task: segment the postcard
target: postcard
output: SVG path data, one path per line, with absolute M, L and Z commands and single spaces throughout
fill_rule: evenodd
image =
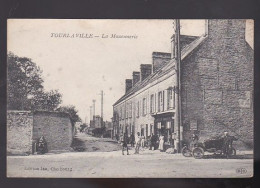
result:
M 254 119 L 253 101 L 254 87 L 254 20 L 236 19 L 203 19 L 197 20 L 171 19 L 9 19 L 7 34 L 7 74 L 7 177 L 74 178 L 246 178 L 253 177 Z

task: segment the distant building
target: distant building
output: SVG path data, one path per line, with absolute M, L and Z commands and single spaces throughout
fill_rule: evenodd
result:
M 105 135 L 111 137 L 109 138 L 113 138 L 113 126 L 112 122 L 106 121 L 104 121 L 105 131 L 106 129 Z
M 245 39 L 245 20 L 207 20 L 205 30 L 205 35 L 199 37 L 185 36 L 180 36 L 181 54 L 180 82 L 181 94 L 181 115 L 180 136 L 181 142 L 185 141 L 189 141 L 192 133 L 198 134 L 201 140 L 227 131 L 239 138 L 239 147 L 252 147 L 253 143 L 253 105 L 252 101 L 253 89 L 253 50 L 248 44 Z M 133 72 L 133 79 L 126 79 L 125 84 L 125 94 L 117 101 L 113 104 L 113 119 L 114 135 L 125 133 L 130 134 L 139 132 L 146 137 L 151 135 L 151 133 L 165 135 L 166 139 L 166 143 L 170 143 L 173 136 L 179 134 L 175 131 L 178 125 L 174 125 L 175 113 L 175 93 L 179 91 L 175 88 L 176 78 L 175 62 L 176 63 L 174 54 L 158 52 L 153 52 L 153 64 L 142 64 L 140 68 L 140 72 Z M 173 40 L 172 46 L 174 49 L 175 45 Z
M 103 120 L 99 115 L 95 115 L 94 117 L 93 115 L 93 120 L 90 120 L 90 128 L 102 128 L 103 126 Z

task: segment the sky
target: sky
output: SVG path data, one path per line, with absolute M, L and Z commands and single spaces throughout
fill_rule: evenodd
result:
M 101 115 L 101 90 L 104 90 L 104 120 L 111 120 L 113 113 L 112 105 L 125 93 L 125 79 L 132 79 L 132 71 L 140 71 L 140 64 L 152 64 L 152 52 L 166 52 L 170 53 L 171 48 L 170 39 L 173 33 L 173 20 L 80 20 L 26 19 L 13 19 L 8 21 L 8 50 L 21 57 L 28 57 L 40 67 L 43 72 L 44 86 L 46 91 L 58 89 L 62 96 L 63 101 L 61 105 L 75 105 L 82 120 L 89 121 L 90 115 L 90 107 L 94 98 L 96 100 L 95 115 Z M 203 34 L 205 30 L 205 20 L 181 20 L 181 34 L 188 35 L 198 36 Z M 133 36 L 136 38 L 110 38 L 112 34 Z M 248 33 L 253 33 L 253 29 L 247 29 Z M 248 37 L 247 40 L 253 42 L 252 37 Z M 93 38 L 85 38 L 90 36 L 92 33 Z

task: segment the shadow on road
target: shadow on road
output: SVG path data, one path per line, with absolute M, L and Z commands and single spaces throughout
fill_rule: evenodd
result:
M 84 152 L 86 149 L 86 147 L 85 142 L 80 139 L 76 137 L 73 139 L 73 141 L 71 147 L 72 147 L 74 151 L 80 152 Z

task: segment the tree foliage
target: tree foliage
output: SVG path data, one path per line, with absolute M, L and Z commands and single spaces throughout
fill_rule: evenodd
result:
M 72 121 L 73 123 L 74 124 L 79 121 L 81 121 L 81 119 L 78 114 L 78 112 L 75 107 L 76 106 L 70 105 L 68 106 L 63 106 L 59 107 L 56 111 L 69 113 Z
M 24 57 L 18 57 L 12 53 L 8 53 L 7 63 L 8 67 L 7 88 L 7 100 L 8 104 L 7 108 L 10 110 L 55 110 L 61 102 L 61 94 L 57 90 L 53 91 L 45 92 L 43 85 L 42 72 L 40 68 L 30 58 Z

